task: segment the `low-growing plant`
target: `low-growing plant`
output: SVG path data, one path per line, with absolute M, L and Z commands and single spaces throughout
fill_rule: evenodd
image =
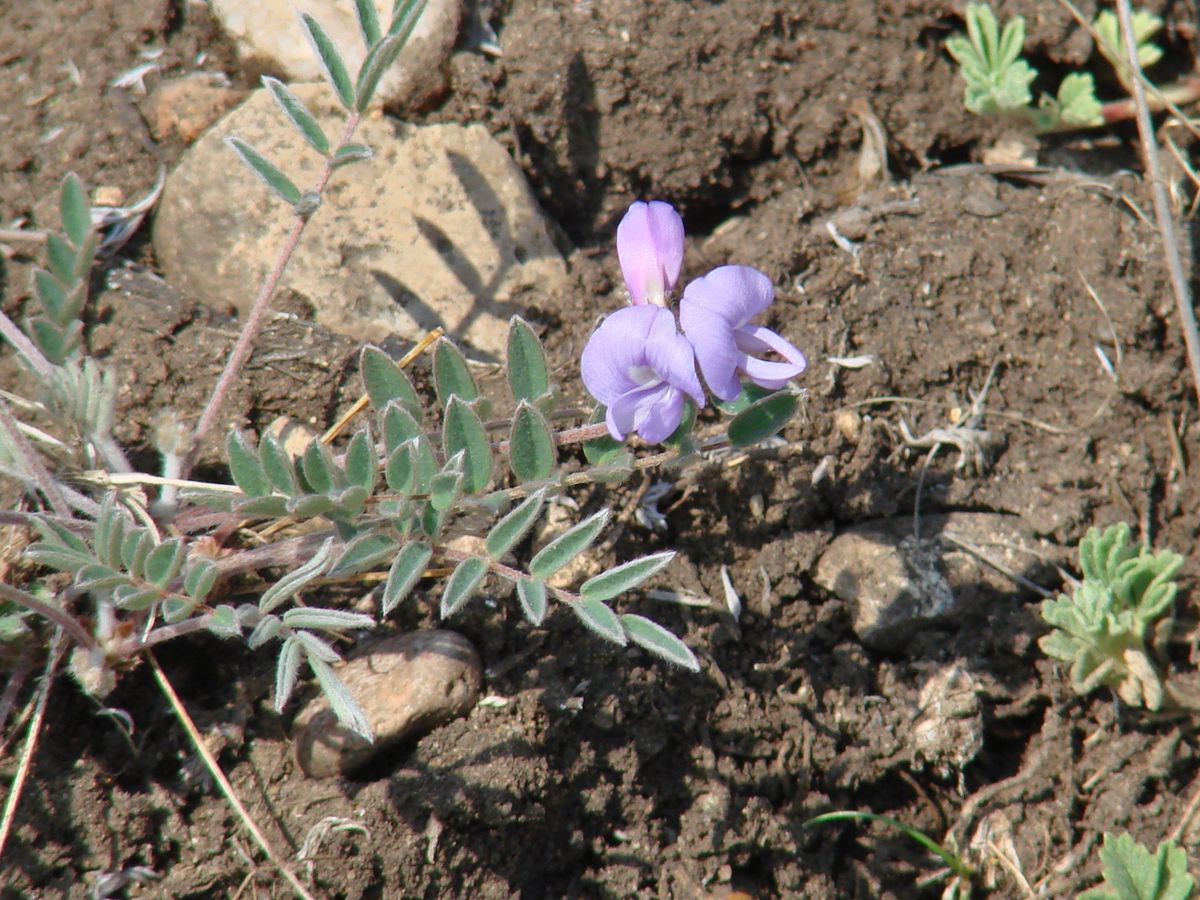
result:
M 1153 853 L 1137 842 L 1127 833 L 1119 834 L 1105 833 L 1100 855 L 1104 883 L 1079 894 L 1079 900 L 1187 900 L 1194 895 L 1195 881 L 1188 871 L 1187 853 L 1173 841 L 1163 841 Z
M 748 266 L 722 266 L 686 286 L 676 314 L 670 303 L 683 256 L 683 222 L 666 202 L 634 203 L 618 228 L 617 246 L 631 304 L 605 318 L 582 353 L 581 380 L 601 405 L 581 413 L 563 403 L 536 332 L 519 316 L 510 321 L 505 372 L 514 412 L 495 419 L 463 352 L 445 337 L 423 341 L 398 363 L 377 347 L 365 346 L 358 362 L 365 395 L 353 412 L 370 410 L 341 447 L 332 446 L 352 414 L 294 458 L 274 435 L 231 431 L 223 445 L 232 484 L 188 480 L 199 450 L 247 356 L 280 277 L 334 172 L 372 153 L 352 137 L 383 72 L 397 56 L 422 9 L 421 0 L 399 0 L 385 32 L 369 0 L 355 2 L 367 55 L 355 79 L 318 23 L 304 15 L 304 25 L 347 120 L 335 144 L 301 100 L 274 78 L 263 83 L 326 167 L 311 190 L 302 190 L 263 154 L 235 136 L 231 148 L 291 210 L 295 224 L 276 265 L 254 302 L 229 361 L 192 431 L 179 412 L 163 411 L 155 431 L 163 474 L 136 473 L 111 435 L 116 378 L 87 355 L 83 320 L 88 276 L 98 241 L 82 185 L 71 175 L 62 187 L 63 232 L 48 241 L 48 268 L 34 273 L 36 311 L 20 328 L 0 313 L 0 329 L 43 391 L 39 407 L 68 428 L 55 437 L 24 424 L 0 398 L 0 466 L 50 509 L 8 517 L 38 530 L 27 556 L 66 579 L 52 595 L 0 584 L 0 635 L 20 632 L 32 611 L 62 629 L 74 642 L 69 668 L 88 691 L 102 696 L 113 688 L 122 669 L 152 648 L 199 631 L 277 649 L 275 707 L 283 710 L 306 663 L 343 725 L 368 738 L 371 726 L 337 675 L 334 641 L 343 631 L 374 628 L 375 616 L 312 603 L 316 585 L 386 571 L 378 601 L 386 618 L 436 566 L 450 569 L 439 599 L 442 618 L 458 615 L 491 579 L 509 585 L 526 620 L 539 627 L 557 602 L 595 635 L 618 646 L 634 644 L 669 662 L 697 672 L 700 663 L 683 641 L 656 621 L 611 605 L 671 563 L 673 550 L 628 560 L 567 589 L 554 578 L 593 546 L 612 517 L 602 508 L 538 548 L 525 549 L 533 529 L 555 498 L 576 484 L 618 481 L 636 470 L 685 460 L 705 451 L 751 445 L 777 433 L 798 410 L 799 393 L 790 382 L 806 368 L 803 354 L 776 333 L 751 321 L 774 301 L 770 279 Z M 701 437 L 696 418 L 710 391 L 730 417 L 723 432 Z M 271 571 L 254 602 L 235 602 L 230 584 L 234 576 Z M 405 367 L 428 348 L 433 396 L 418 392 Z M 241 528 L 256 529 L 261 545 L 250 548 L 228 537 Z M 626 440 L 634 433 L 665 451 L 638 455 Z M 206 510 L 205 528 L 191 528 L 184 513 Z M 467 532 L 484 538 L 469 548 L 454 539 Z M 302 534 L 279 534 L 287 523 L 306 523 Z
M 1079 553 L 1082 580 L 1069 595 L 1063 594 L 1042 604 L 1042 617 L 1053 630 L 1038 641 L 1045 654 L 1069 663 L 1071 686 L 1081 696 L 1101 687 L 1111 687 L 1125 703 L 1158 711 L 1166 698 L 1161 670 L 1173 621 L 1174 603 L 1178 587 L 1174 579 L 1182 564 L 1182 557 L 1168 549 L 1155 553 L 1131 542 L 1131 528 L 1123 522 L 1101 532 L 1093 527 L 1080 542 Z
M 956 34 L 945 40 L 946 49 L 958 64 L 965 83 L 963 105 L 974 114 L 1008 119 L 1041 134 L 1096 126 L 1131 117 L 1131 108 L 1123 101 L 1102 104 L 1096 93 L 1094 77 L 1088 72 L 1072 72 L 1065 76 L 1054 94 L 1042 94 L 1035 105 L 1031 85 L 1039 74 L 1022 55 L 1026 26 L 1022 16 L 1015 16 L 1001 26 L 988 3 L 970 3 L 965 13 L 967 35 Z M 1109 10 L 1101 11 L 1091 25 L 1097 37 L 1097 50 L 1114 69 L 1121 84 L 1130 92 L 1132 76 L 1116 14 Z M 1151 40 L 1162 28 L 1162 19 L 1145 10 L 1137 10 L 1132 18 L 1140 67 L 1150 67 L 1162 57 L 1162 49 Z M 1157 102 L 1188 103 L 1200 95 L 1194 78 L 1157 91 Z

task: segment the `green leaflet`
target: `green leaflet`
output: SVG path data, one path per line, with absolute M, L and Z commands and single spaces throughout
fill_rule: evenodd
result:
M 546 492 L 543 488 L 531 495 L 496 523 L 486 538 L 486 548 L 490 558 L 498 560 L 523 538 L 541 514 Z
M 550 388 L 549 373 L 544 351 L 540 341 L 530 326 L 517 315 L 510 320 L 507 347 L 507 377 L 513 397 L 518 403 L 523 400 L 531 403 L 547 394 Z
M 489 438 L 483 425 L 475 411 L 457 395 L 451 395 L 446 406 L 443 427 L 443 444 L 448 457 L 463 453 L 463 491 L 474 494 L 482 492 L 491 481 L 492 463 L 492 453 Z
M 611 510 L 603 509 L 570 529 L 540 550 L 529 563 L 529 573 L 536 578 L 543 580 L 548 578 L 588 548 L 611 518 Z
M 621 624 L 629 640 L 660 658 L 694 672 L 700 672 L 699 661 L 683 641 L 659 624 L 640 616 L 629 614 L 620 616 Z
M 441 601 L 440 614 L 443 619 L 449 618 L 462 608 L 478 591 L 489 568 L 488 561 L 480 557 L 468 557 L 457 565 L 447 581 Z

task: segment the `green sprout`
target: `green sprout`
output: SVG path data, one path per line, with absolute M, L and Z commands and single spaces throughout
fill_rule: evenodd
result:
M 1126 704 L 1157 710 L 1164 706 L 1164 685 L 1156 661 L 1162 661 L 1173 622 L 1173 606 L 1178 586 L 1173 579 L 1182 564 L 1182 557 L 1169 550 L 1154 553 L 1130 543 L 1130 527 L 1123 523 L 1100 532 L 1093 527 L 1080 543 L 1079 553 L 1083 579 L 1070 597 L 1063 594 L 1042 604 L 1042 617 L 1054 630 L 1040 639 L 1039 646 L 1049 656 L 1071 663 L 1071 687 L 1082 696 L 1101 686 L 1111 687 Z
M 1127 833 L 1116 835 L 1106 832 L 1100 855 L 1104 880 L 1102 884 L 1079 895 L 1079 900 L 1186 900 L 1193 896 L 1195 881 L 1188 871 L 1186 852 L 1172 841 L 1163 842 L 1153 854 L 1137 842 Z
M 1097 97 L 1093 77 L 1088 73 L 1071 73 L 1065 77 L 1054 95 L 1042 94 L 1035 106 L 1030 87 L 1038 73 L 1021 55 L 1025 34 L 1024 18 L 1016 15 L 1001 27 L 990 7 L 983 3 L 971 3 L 966 10 L 967 36 L 955 35 L 946 40 L 946 49 L 958 64 L 966 84 L 963 103 L 974 114 L 1009 119 L 1043 133 L 1100 126 L 1113 119 L 1116 110 L 1109 112 Z M 1114 68 L 1123 86 L 1129 91 L 1131 82 L 1125 47 L 1116 16 L 1110 10 L 1099 13 L 1093 24 L 1100 53 Z M 1161 18 L 1139 10 L 1133 20 L 1140 66 L 1148 67 L 1162 57 L 1162 49 L 1149 39 L 1163 27 Z

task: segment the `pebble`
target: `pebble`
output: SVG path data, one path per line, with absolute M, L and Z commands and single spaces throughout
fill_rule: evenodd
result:
M 318 696 L 298 714 L 294 727 L 294 750 L 299 767 L 311 778 L 324 778 L 352 772 L 403 741 L 416 739 L 441 724 L 467 714 L 477 703 L 482 683 L 482 666 L 474 647 L 459 633 L 443 630 L 425 630 L 383 640 L 366 648 L 337 672 L 362 707 L 376 737 L 371 744 L 339 725 L 324 696 Z
M 1020 518 L 999 513 L 954 513 L 921 516 L 921 542 L 913 540 L 911 515 L 854 525 L 835 538 L 816 563 L 814 581 L 849 604 L 852 628 L 863 645 L 879 651 L 901 653 L 910 648 L 914 637 L 933 624 L 950 622 L 978 604 L 994 602 L 1000 597 L 1028 593 L 998 571 L 938 536 L 953 535 L 968 542 L 1008 569 L 1036 581 L 1039 575 L 1029 572 L 1035 556 L 1017 551 L 1022 545 L 1050 560 L 1055 552 L 1045 541 L 1036 539 Z
M 147 123 L 153 137 L 160 142 L 175 136 L 186 143 L 191 143 L 245 96 L 245 92 L 231 87 L 221 77 L 207 73 L 194 73 L 183 77 L 163 82 L 154 89 L 145 107 Z
M 210 0 L 210 9 L 227 34 L 233 38 L 243 60 L 254 60 L 259 66 L 290 81 L 321 81 L 324 75 L 300 17 L 306 13 L 318 23 L 338 50 L 353 80 L 366 54 L 353 4 L 347 0 Z M 401 108 L 417 107 L 445 88 L 445 63 L 456 40 L 463 11 L 463 0 L 428 0 L 406 47 L 381 81 L 374 98 L 375 104 Z M 380 26 L 386 30 L 391 20 L 393 0 L 375 0 Z
M 374 159 L 337 169 L 281 284 L 313 309 L 317 324 L 355 339 L 379 342 L 390 334 L 413 341 L 440 324 L 474 358 L 494 362 L 504 357 L 508 320 L 542 295 L 566 290 L 566 265 L 552 241 L 525 178 L 504 148 L 480 125 L 406 125 L 366 117 L 354 139 L 375 149 Z M 274 263 L 294 219 L 284 202 L 275 198 L 224 142 L 226 135 L 239 135 L 280 168 L 303 190 L 314 183 L 324 163 L 283 116 L 269 91 L 258 90 L 199 139 L 168 177 L 154 225 L 153 238 L 157 257 L 168 281 L 201 302 L 223 310 L 232 302 L 243 315 Z M 331 92 L 321 84 L 295 87 L 332 140 L 341 132 L 342 120 Z

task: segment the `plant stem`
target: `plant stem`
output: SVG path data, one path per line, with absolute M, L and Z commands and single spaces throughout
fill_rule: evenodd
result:
M 24 591 L 4 583 L 0 581 L 0 598 L 28 609 L 59 626 L 77 644 L 91 650 L 98 650 L 98 645 L 94 639 L 75 618 L 59 607 L 45 602 Z
M 41 352 L 16 324 L 4 313 L 0 310 L 0 332 L 29 363 L 37 374 L 44 380 L 50 376 L 54 367 Z
M 58 484 L 22 435 L 6 403 L 0 400 L 0 430 L 4 430 L 10 450 L 17 459 L 17 462 L 34 481 L 56 513 L 65 517 L 71 518 L 71 507 L 60 489 Z
M 1200 77 L 1190 76 L 1174 84 L 1159 88 L 1157 96 L 1145 98 L 1149 111 L 1157 113 L 1174 106 L 1186 105 L 1200 100 Z M 1137 113 L 1136 101 L 1132 98 L 1123 99 L 1102 104 L 1101 113 L 1106 124 L 1110 124 L 1135 118 Z
M 220 410 L 236 378 L 249 357 L 273 297 L 311 217 L 297 213 L 290 231 L 273 267 L 256 296 L 236 343 L 201 415 L 192 439 L 192 445 L 183 460 L 179 474 L 180 478 L 187 478 L 197 459 L 202 443 L 216 423 Z M 329 157 L 312 191 L 319 196 L 322 194 L 333 173 L 335 151 Z M 360 114 L 354 113 L 346 121 L 339 147 L 350 141 L 360 121 Z
M 1164 255 L 1174 293 L 1197 398 L 1200 402 L 1200 336 L 1197 332 L 1197 322 L 1181 258 L 1158 152 L 1143 84 L 1143 76 L 1137 57 L 1137 43 L 1132 24 L 1132 13 L 1129 0 L 1117 0 L 1117 11 L 1133 79 L 1133 99 L 1136 109 L 1136 117 L 1146 171 L 1151 186 L 1156 221 L 1162 238 Z

